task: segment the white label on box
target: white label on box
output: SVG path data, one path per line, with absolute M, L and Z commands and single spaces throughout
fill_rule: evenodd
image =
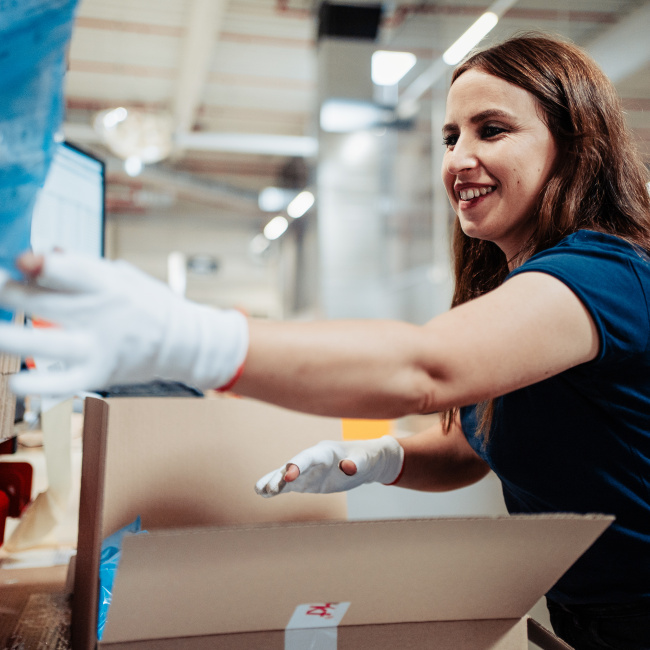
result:
M 337 644 L 337 628 L 349 606 L 349 602 L 342 603 L 330 603 L 308 604 L 299 605 L 295 610 L 285 630 L 285 650 L 336 650 Z

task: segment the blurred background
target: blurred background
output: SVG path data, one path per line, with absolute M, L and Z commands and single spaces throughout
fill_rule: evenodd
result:
M 72 39 L 66 87 L 65 139 L 99 156 L 106 164 L 106 256 L 125 258 L 195 300 L 221 307 L 238 306 L 253 316 L 275 318 L 391 317 L 422 324 L 449 305 L 450 287 L 448 229 L 453 218 L 438 177 L 443 149 L 440 132 L 454 55 L 446 51 L 476 22 L 487 31 L 481 46 L 523 31 L 540 30 L 563 36 L 588 49 L 613 80 L 623 100 L 630 126 L 647 163 L 650 157 L 650 2 L 637 0 L 502 0 L 492 4 L 475 0 L 395 0 L 383 3 L 300 0 L 82 0 Z

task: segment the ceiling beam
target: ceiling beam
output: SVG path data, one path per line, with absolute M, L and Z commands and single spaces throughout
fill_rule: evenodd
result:
M 175 139 L 178 147 L 183 150 L 243 153 L 262 155 L 312 158 L 318 154 L 318 141 L 316 137 L 272 134 L 201 132 L 182 132 L 177 134 Z M 66 139 L 76 144 L 103 144 L 103 140 L 95 129 L 87 123 L 65 122 L 63 126 L 63 132 Z
M 174 129 L 176 133 L 192 132 L 195 123 L 197 112 L 202 100 L 215 45 L 218 39 L 229 0 L 192 0 L 185 35 L 183 39 L 179 72 L 172 107 Z

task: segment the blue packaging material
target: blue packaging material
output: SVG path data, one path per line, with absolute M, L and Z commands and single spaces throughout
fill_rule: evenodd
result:
M 2 321 L 11 322 L 13 318 L 13 313 L 9 311 L 1 309 L 0 310 L 0 321 Z
M 97 628 L 97 638 L 101 641 L 112 597 L 113 586 L 121 555 L 122 541 L 125 535 L 146 533 L 147 531 L 141 529 L 141 520 L 139 515 L 133 522 L 114 533 L 103 541 L 100 559 L 99 579 L 100 585 Z
M 3 0 L 0 5 L 0 87 L 3 91 L 0 106 L 0 267 L 17 276 L 14 264 L 16 256 L 30 247 L 31 215 L 38 191 L 43 185 L 55 147 L 55 135 L 59 132 L 63 117 L 63 83 L 66 65 L 65 54 L 71 35 L 78 0 Z

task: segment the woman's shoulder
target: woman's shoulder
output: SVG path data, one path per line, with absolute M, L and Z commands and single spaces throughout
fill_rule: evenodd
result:
M 581 301 L 589 312 L 598 331 L 601 345 L 598 361 L 606 359 L 617 361 L 638 352 L 647 353 L 650 337 L 650 259 L 646 251 L 617 236 L 589 230 L 581 230 L 566 237 L 552 247 L 533 256 L 511 273 L 510 277 L 527 271 L 546 273 L 563 282 Z
M 590 230 L 580 230 L 563 238 L 556 245 L 534 255 L 522 265 L 521 270 L 542 264 L 552 264 L 556 262 L 564 264 L 572 264 L 578 266 L 587 265 L 591 266 L 595 264 L 604 268 L 610 264 L 630 263 L 634 266 L 645 267 L 650 274 L 650 255 L 642 248 L 616 235 Z
M 617 236 L 591 230 L 581 230 L 567 236 L 555 245 L 534 255 L 509 274 L 508 278 L 527 272 L 541 272 L 549 274 L 562 281 L 580 296 L 591 295 L 591 300 L 597 300 L 610 293 L 619 298 L 637 290 L 644 296 L 650 296 L 650 257 L 647 251 Z

